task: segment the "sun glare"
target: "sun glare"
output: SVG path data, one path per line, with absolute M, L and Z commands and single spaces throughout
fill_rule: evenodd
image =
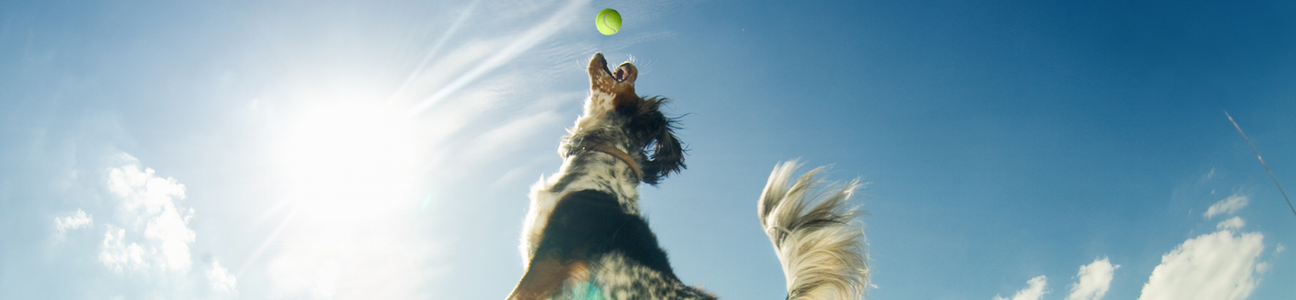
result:
M 309 203 L 310 211 L 317 217 L 331 218 L 340 213 L 352 217 L 384 212 L 402 204 L 417 205 L 417 199 L 404 199 L 412 189 L 416 157 L 414 140 L 410 124 L 396 113 L 374 106 L 359 104 L 333 104 L 310 108 L 290 119 L 278 148 L 277 159 L 282 165 L 296 197 Z

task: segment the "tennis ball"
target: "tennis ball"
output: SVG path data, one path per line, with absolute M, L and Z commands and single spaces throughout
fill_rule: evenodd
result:
M 599 12 L 596 18 L 596 27 L 603 35 L 612 35 L 618 32 L 622 24 L 622 20 L 620 15 L 615 9 L 607 8 Z

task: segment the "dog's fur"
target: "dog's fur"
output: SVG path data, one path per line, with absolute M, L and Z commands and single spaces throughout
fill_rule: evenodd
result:
M 657 110 L 665 98 L 639 96 L 633 91 L 638 69 L 628 61 L 609 72 L 602 53 L 595 53 L 588 66 L 592 92 L 584 105 L 584 112 L 559 146 L 564 162 L 556 176 L 541 180 L 533 186 L 530 210 L 525 221 L 520 251 L 527 265 L 523 276 L 507 300 L 555 299 L 717 299 L 714 295 L 682 283 L 674 274 L 664 251 L 639 211 L 637 186 L 642 182 L 655 185 L 661 178 L 685 168 L 682 146 L 674 134 L 673 120 Z M 788 286 L 787 299 L 862 299 L 868 279 L 861 227 L 855 220 L 857 213 L 845 205 L 853 190 L 859 187 L 858 181 L 820 191 L 815 176 L 822 168 L 810 171 L 788 186 L 798 163 L 790 162 L 776 166 L 758 203 L 759 218 L 782 263 Z

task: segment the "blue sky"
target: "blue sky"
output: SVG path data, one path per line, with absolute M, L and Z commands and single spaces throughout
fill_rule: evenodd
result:
M 555 144 L 579 112 L 588 87 L 583 65 L 598 50 L 615 62 L 635 57 L 639 93 L 673 98 L 668 114 L 684 115 L 679 135 L 689 148 L 688 171 L 642 190 L 644 210 L 681 278 L 730 300 L 784 297 L 783 273 L 755 218 L 755 201 L 774 163 L 799 157 L 809 165 L 833 165 L 830 180 L 860 178 L 870 183 L 855 200 L 865 210 L 874 299 L 1283 299 L 1295 293 L 1296 263 L 1287 247 L 1296 246 L 1296 217 L 1224 113 L 1226 109 L 1247 132 L 1281 183 L 1296 184 L 1296 18 L 1296 4 L 1287 2 L 1077 1 L 875 1 L 801 4 L 754 1 L 479 1 L 92 1 L 78 2 L 8 1 L 0 7 L 0 203 L 0 298 L 87 299 L 496 299 L 505 297 L 523 271 L 517 245 L 529 185 L 560 166 Z M 625 20 L 621 33 L 604 37 L 590 23 L 602 8 L 617 8 Z

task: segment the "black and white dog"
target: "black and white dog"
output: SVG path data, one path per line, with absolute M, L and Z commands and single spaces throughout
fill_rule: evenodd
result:
M 682 283 L 675 275 L 647 222 L 640 216 L 637 187 L 642 182 L 651 184 L 685 167 L 682 146 L 673 133 L 673 120 L 657 110 L 666 99 L 639 96 L 634 92 L 637 68 L 627 61 L 611 72 L 603 55 L 597 52 L 587 65 L 592 91 L 584 106 L 584 113 L 560 144 L 560 154 L 565 160 L 558 173 L 533 185 L 530 209 L 525 221 L 520 250 L 527 265 L 524 275 L 507 300 L 553 299 L 717 299 L 714 295 Z M 869 278 L 864 251 L 864 234 L 855 218 L 859 213 L 846 205 L 851 193 L 860 186 L 857 180 L 843 185 L 820 188 L 815 175 L 823 169 L 818 167 L 788 185 L 798 164 L 792 161 L 776 165 L 758 203 L 759 221 L 774 245 L 787 279 L 788 299 L 862 299 Z

